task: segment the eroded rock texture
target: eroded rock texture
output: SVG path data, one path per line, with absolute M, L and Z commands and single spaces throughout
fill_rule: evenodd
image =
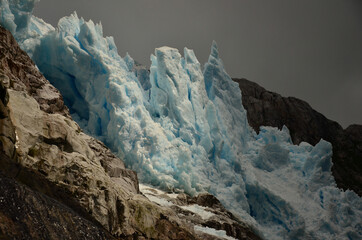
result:
M 32 190 L 28 187 L 19 183 L 13 179 L 7 177 L 0 173 L 0 239 L 90 239 L 115 239 L 110 233 L 97 224 L 88 220 L 81 216 L 65 205 L 41 193 Z M 5 156 L 0 153 L 0 157 L 4 160 Z
M 103 232 L 110 232 L 115 235 L 125 232 L 124 228 L 134 229 L 124 224 L 124 201 L 138 192 L 138 183 L 136 174 L 132 171 L 125 168 L 123 162 L 112 154 L 102 143 L 83 133 L 77 124 L 72 120 L 59 92 L 43 77 L 30 59 L 19 47 L 9 32 L 0 27 L 1 101 L 1 122 L 0 135 L 2 155 L 1 164 L 1 170 L 7 177 L 14 178 L 28 186 L 33 190 L 40 192 L 56 200 L 69 207 L 78 214 L 97 223 Z M 109 165 L 116 165 L 120 168 L 118 176 L 112 176 L 107 173 Z M 20 230 L 23 226 L 22 222 L 18 222 Z M 4 191 L 4 198 L 9 196 Z
M 249 124 L 258 132 L 260 126 L 272 126 L 280 128 L 285 125 L 289 128 L 294 145 L 304 141 L 314 145 L 319 142 L 321 138 L 332 143 L 333 147 L 333 163 L 332 172 L 339 188 L 355 190 L 354 191 L 362 197 L 362 125 L 351 125 L 345 130 L 336 122 L 330 120 L 315 110 L 306 102 L 293 97 L 283 97 L 276 93 L 268 91 L 257 84 L 245 79 L 232 79 L 238 83 L 242 93 L 242 101 L 247 113 Z

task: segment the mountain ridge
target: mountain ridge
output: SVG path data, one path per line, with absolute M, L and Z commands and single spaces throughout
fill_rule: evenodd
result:
M 322 139 L 331 142 L 333 147 L 333 153 L 332 162 L 333 160 L 332 172 L 339 188 L 346 190 L 350 189 L 356 192 L 360 196 L 362 196 L 362 125 L 353 124 L 344 129 L 335 121 L 330 120 L 320 113 L 315 110 L 306 102 L 297 98 L 291 97 L 283 97 L 277 93 L 269 91 L 257 84 L 246 79 L 241 79 L 233 78 L 233 80 L 239 84 L 239 87 L 242 92 L 242 102 L 247 112 L 249 124 L 253 127 L 256 132 L 259 132 L 260 126 L 272 126 L 281 129 L 284 125 L 288 127 L 294 144 L 299 144 L 303 141 L 315 145 Z

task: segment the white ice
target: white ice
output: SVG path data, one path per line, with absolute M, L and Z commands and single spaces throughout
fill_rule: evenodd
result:
M 235 238 L 228 236 L 224 230 L 216 230 L 212 228 L 200 226 L 195 225 L 194 228 L 195 231 L 203 232 L 204 233 L 214 236 L 223 238 L 227 240 L 236 240 Z
M 113 38 L 103 36 L 102 26 L 78 17 L 76 13 L 61 19 L 56 28 L 31 15 L 35 0 L 8 1 L 2 0 L 0 4 L 0 23 L 14 34 L 20 45 L 30 55 L 47 79 L 60 90 L 74 118 L 84 130 L 103 141 L 120 157 L 125 160 L 127 166 L 137 171 L 141 182 L 169 191 L 183 191 L 192 195 L 204 191 L 214 194 L 227 208 L 245 221 L 261 230 L 267 239 L 362 239 L 362 200 L 354 192 L 338 190 L 331 174 L 332 145 L 322 139 L 315 147 L 305 143 L 293 145 L 287 128 L 280 129 L 263 126 L 257 135 L 248 125 L 246 113 L 242 105 L 240 91 L 237 84 L 228 76 L 222 63 L 216 43 L 212 44 L 210 56 L 207 63 L 202 67 L 192 50 L 185 48 L 182 56 L 177 49 L 166 47 L 157 48 L 151 58 L 150 74 L 144 67 L 140 66 L 128 55 L 124 58 L 119 57 Z
M 198 215 L 204 220 L 206 220 L 215 215 L 215 214 L 209 211 L 207 211 L 205 207 L 195 204 L 187 206 L 181 206 L 182 209 L 192 212 Z

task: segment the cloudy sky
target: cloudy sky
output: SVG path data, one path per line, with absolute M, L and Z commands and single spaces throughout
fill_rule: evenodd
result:
M 150 65 L 149 55 L 154 52 L 154 48 L 166 45 L 182 50 L 185 46 L 194 50 L 199 60 L 202 64 L 207 60 L 212 40 L 217 40 L 221 57 L 230 76 L 240 78 L 244 77 L 257 83 L 269 90 L 277 92 L 285 96 L 294 96 L 309 102 L 311 106 L 329 118 L 337 121 L 344 127 L 354 123 L 362 124 L 362 0 L 208 0 L 55 0 L 42 0 L 37 5 L 34 14 L 55 26 L 60 18 L 75 11 L 87 20 L 91 19 L 95 22 L 102 22 L 105 35 L 114 37 L 119 52 L 123 57 L 127 51 L 136 60 L 145 65 Z

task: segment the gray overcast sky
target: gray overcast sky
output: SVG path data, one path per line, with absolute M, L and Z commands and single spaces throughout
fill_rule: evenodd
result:
M 212 40 L 217 40 L 221 57 L 230 76 L 239 78 L 244 77 L 284 96 L 294 96 L 309 102 L 311 106 L 329 118 L 337 121 L 344 127 L 354 123 L 362 124 L 362 0 L 356 0 L 196 0 L 61 0 L 42 0 L 37 5 L 34 14 L 55 26 L 60 18 L 75 11 L 87 20 L 91 19 L 95 22 L 102 22 L 105 35 L 114 37 L 119 52 L 123 57 L 127 51 L 136 60 L 145 65 L 150 65 L 149 55 L 154 52 L 154 48 L 165 45 L 177 48 L 182 51 L 185 46 L 194 50 L 200 62 L 205 63 L 209 54 Z

